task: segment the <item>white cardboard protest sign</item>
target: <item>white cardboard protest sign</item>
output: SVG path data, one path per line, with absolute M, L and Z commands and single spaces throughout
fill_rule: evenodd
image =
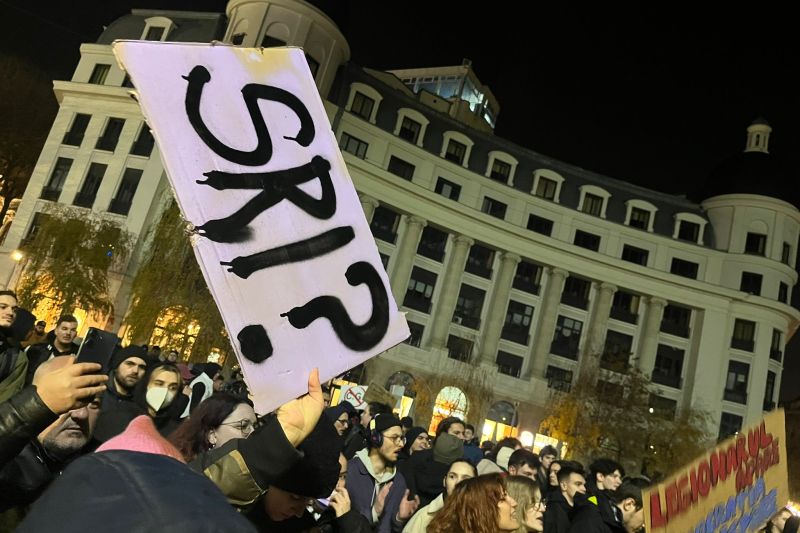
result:
M 113 44 L 114 53 L 133 82 L 141 108 L 159 146 L 165 168 L 182 213 L 196 231 L 193 240 L 195 254 L 219 310 L 254 398 L 256 411 L 263 414 L 306 392 L 308 373 L 317 366 L 324 382 L 404 340 L 410 332 L 391 294 L 389 282 L 302 50 L 293 48 L 249 49 L 225 45 L 119 41 Z
M 359 409 L 366 409 L 367 404 L 364 399 L 368 387 L 359 385 L 357 386 L 352 386 L 349 385 L 341 387 L 340 402 L 348 402 L 356 408 Z

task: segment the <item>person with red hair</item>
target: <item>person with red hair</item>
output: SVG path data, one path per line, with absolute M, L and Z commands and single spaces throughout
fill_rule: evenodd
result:
M 458 484 L 445 501 L 444 506 L 428 527 L 427 533 L 508 533 L 516 531 L 521 525 L 516 510 L 517 502 L 508 494 L 505 481 L 501 475 L 495 473 L 464 480 Z

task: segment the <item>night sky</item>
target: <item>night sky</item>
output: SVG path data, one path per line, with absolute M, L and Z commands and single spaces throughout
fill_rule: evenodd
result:
M 796 67 L 799 46 L 793 17 L 787 12 L 760 10 L 754 3 L 750 9 L 714 11 L 698 3 L 690 10 L 665 10 L 665 4 L 612 6 L 607 3 L 576 7 L 523 3 L 385 2 L 322 0 L 313 2 L 335 20 L 350 44 L 353 61 L 362 66 L 379 69 L 456 65 L 469 58 L 478 77 L 491 88 L 501 105 L 496 133 L 523 146 L 603 174 L 667 192 L 692 196 L 715 165 L 744 149 L 745 129 L 760 114 L 774 127 L 769 151 L 785 165 L 787 190 L 793 190 L 800 163 L 800 111 Z M 4 21 L 0 50 L 27 56 L 55 78 L 68 78 L 79 59 L 79 43 L 95 40 L 104 26 L 135 7 L 224 12 L 225 0 L 119 0 L 46 3 L 15 0 L 0 0 L 0 20 Z

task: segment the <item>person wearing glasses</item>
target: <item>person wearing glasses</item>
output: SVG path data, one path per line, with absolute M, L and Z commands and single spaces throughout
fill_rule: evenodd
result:
M 419 498 L 410 500 L 404 477 L 396 470 L 396 462 L 406 441 L 402 429 L 401 422 L 394 415 L 384 413 L 376 416 L 369 421 L 367 428 L 367 449 L 358 451 L 348 464 L 346 487 L 350 497 L 352 507 L 369 521 L 377 533 L 399 533 L 419 506 Z
M 515 533 L 527 533 L 531 532 L 542 533 L 544 530 L 544 525 L 543 516 L 546 509 L 546 501 L 542 499 L 542 494 L 538 483 L 528 476 L 516 475 L 510 475 L 506 480 L 508 493 L 518 504 L 518 512 L 521 524 Z
M 220 447 L 232 439 L 240 439 L 249 437 L 255 427 L 256 416 L 252 406 L 249 402 L 228 393 L 217 393 L 200 403 L 197 407 L 170 436 L 169 439 L 183 455 L 187 463 L 191 462 L 198 456 L 212 449 Z
M 325 418 L 333 423 L 333 425 L 339 435 L 343 437 L 346 435 L 350 427 L 351 413 L 356 411 L 355 409 L 350 403 L 345 401 L 333 407 L 326 408 L 324 412 Z

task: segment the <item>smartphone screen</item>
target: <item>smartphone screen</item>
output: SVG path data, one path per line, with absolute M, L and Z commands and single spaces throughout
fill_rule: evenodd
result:
M 102 367 L 101 373 L 108 373 L 110 370 L 110 361 L 116 347 L 121 340 L 115 334 L 95 328 L 90 327 L 82 342 L 77 355 L 76 362 L 90 362 L 99 363 Z

